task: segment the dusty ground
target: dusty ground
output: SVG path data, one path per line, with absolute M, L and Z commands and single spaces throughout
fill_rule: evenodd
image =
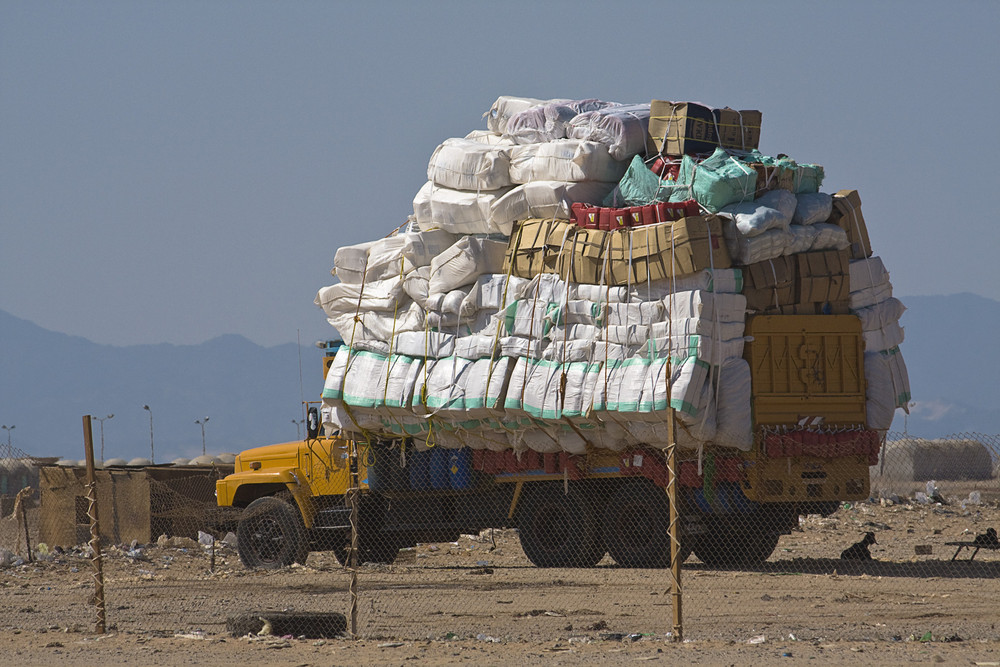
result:
M 266 636 L 232 637 L 226 633 L 226 618 L 250 610 L 351 611 L 350 575 L 327 554 L 311 554 L 307 565 L 274 572 L 244 570 L 230 547 L 219 541 L 213 569 L 209 549 L 193 542 L 110 548 L 104 560 L 108 634 L 94 635 L 92 564 L 80 550 L 43 554 L 32 563 L 0 565 L 0 655 L 23 664 L 91 664 L 110 661 L 125 664 L 237 664 L 265 660 L 270 664 L 501 664 L 545 660 L 556 664 L 660 662 L 703 664 L 764 664 L 811 660 L 824 664 L 1000 664 L 1000 551 L 980 551 L 975 560 L 950 560 L 955 550 L 944 542 L 967 540 L 1000 522 L 996 490 L 984 489 L 981 505 L 961 504 L 969 489 L 943 487 L 948 504 L 864 503 L 844 508 L 829 518 L 805 517 L 800 530 L 783 537 L 769 564 L 753 571 L 710 569 L 692 557 L 683 571 L 684 644 L 671 642 L 672 612 L 668 571 L 618 569 L 609 558 L 594 569 L 538 569 L 527 563 L 513 531 L 462 537 L 457 543 L 421 545 L 394 566 L 364 566 L 357 575 L 359 641 Z M 871 529 L 878 535 L 873 562 L 853 565 L 838 559 L 839 551 Z M 918 544 L 932 553 L 917 555 Z

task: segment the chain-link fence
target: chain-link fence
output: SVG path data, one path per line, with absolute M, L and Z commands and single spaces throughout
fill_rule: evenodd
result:
M 660 452 L 646 449 L 616 453 L 616 464 L 551 455 L 417 451 L 386 444 L 363 450 L 356 471 L 347 457 L 323 469 L 299 470 L 298 485 L 312 489 L 312 496 L 294 496 L 279 478 L 259 499 L 237 498 L 232 507 L 218 507 L 212 491 L 228 469 L 157 467 L 95 471 L 107 629 L 131 633 L 279 634 L 318 636 L 349 633 L 372 639 L 476 638 L 485 641 L 632 639 L 663 638 L 675 630 L 667 463 Z M 1000 436 L 969 434 L 931 441 L 896 433 L 868 453 L 846 452 L 848 440 L 828 433 L 825 441 L 763 438 L 738 467 L 724 452 L 680 459 L 675 468 L 684 637 L 753 640 L 758 637 L 850 639 L 992 638 L 1000 576 L 1000 484 L 996 475 Z M 0 520 L 0 628 L 92 632 L 97 616 L 85 469 L 45 464 L 15 451 L 5 452 L 3 516 Z M 327 494 L 339 475 L 355 473 L 361 494 Z M 356 564 L 352 564 L 351 525 L 357 526 Z M 868 473 L 859 488 L 855 476 L 859 459 Z

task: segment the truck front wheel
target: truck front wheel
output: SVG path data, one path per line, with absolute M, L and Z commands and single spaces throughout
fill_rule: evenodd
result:
M 591 501 L 577 489 L 572 488 L 565 494 L 561 484 L 540 483 L 535 488 L 530 489 L 520 509 L 518 525 L 521 544 L 525 554 L 532 563 L 540 567 L 592 567 L 600 561 L 605 552 L 601 539 L 595 510 Z
M 237 548 L 240 559 L 246 567 L 258 569 L 278 569 L 297 562 L 304 563 L 308 555 L 305 529 L 300 515 L 296 508 L 283 499 L 268 496 L 258 499 L 249 504 L 244 511 L 239 523 L 237 533 Z

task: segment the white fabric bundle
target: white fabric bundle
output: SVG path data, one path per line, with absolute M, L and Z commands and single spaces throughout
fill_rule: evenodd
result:
M 491 146 L 504 147 L 510 147 L 516 145 L 510 138 L 493 132 L 488 130 L 475 130 L 468 133 L 464 138 L 471 141 L 475 141 L 481 143 Z
M 790 242 L 790 232 L 783 229 L 771 229 L 751 238 L 739 232 L 732 220 L 723 219 L 723 233 L 732 261 L 737 264 L 747 265 L 781 256 Z
M 548 344 L 548 341 L 540 337 L 527 337 L 516 335 L 500 337 L 500 354 L 504 357 L 519 358 L 524 357 L 534 359 L 541 359 Z
M 492 335 L 486 335 L 477 333 L 456 337 L 454 347 L 454 354 L 460 357 L 477 360 L 489 358 L 493 356 L 495 346 L 499 352 L 499 341 Z
M 746 297 L 741 294 L 718 293 L 701 290 L 692 290 L 672 294 L 664 297 L 663 302 L 668 316 L 675 320 L 683 318 L 696 318 L 726 322 L 745 322 L 746 304 Z
M 718 216 L 731 219 L 740 233 L 748 237 L 758 236 L 764 232 L 773 229 L 787 230 L 793 219 L 796 209 L 796 195 L 786 190 L 774 190 L 761 195 L 757 200 L 731 204 L 720 209 Z
M 393 353 L 418 358 L 439 358 L 451 356 L 454 352 L 455 342 L 456 337 L 452 334 L 433 331 L 415 331 L 411 332 L 403 332 L 397 335 L 393 347 Z
M 536 143 L 556 140 L 566 138 L 567 125 L 577 114 L 616 105 L 616 103 L 590 99 L 584 100 L 555 100 L 526 108 L 512 115 L 508 119 L 504 133 L 518 144 Z
M 867 387 L 867 424 L 869 428 L 880 430 L 888 430 L 891 426 L 896 407 L 903 407 L 908 412 L 907 406 L 911 397 L 908 374 L 901 353 L 897 347 L 882 352 L 868 352 L 864 353 L 865 376 Z
M 491 208 L 491 220 L 494 226 L 499 229 L 513 228 L 513 222 L 530 218 L 557 219 L 570 219 L 571 204 L 577 202 L 591 203 L 602 201 L 605 195 L 614 187 L 614 183 L 607 183 L 596 181 L 582 181 L 578 182 L 539 180 L 517 186 L 495 201 Z
M 509 235 L 511 230 L 510 226 L 498 227 L 490 221 L 490 210 L 494 202 L 510 189 L 506 188 L 492 191 L 465 191 L 437 186 L 429 180 L 418 192 L 413 201 L 414 216 L 420 228 L 426 230 L 438 228 L 454 234 L 467 234 L 500 233 Z
M 612 158 L 606 145 L 597 142 L 572 139 L 561 140 L 522 145 L 509 149 L 510 160 L 509 169 L 510 180 L 514 183 L 526 183 L 534 181 L 598 181 L 612 183 L 612 187 L 622 178 L 628 165 Z
M 877 255 L 870 258 L 859 260 L 852 260 L 849 265 L 850 283 L 849 305 L 853 312 L 886 301 L 892 297 L 892 286 L 887 272 L 881 259 Z
M 480 142 L 458 138 L 452 138 L 446 140 L 435 149 L 429 161 L 427 172 L 428 180 L 438 185 L 458 190 L 497 190 L 511 184 L 509 171 L 510 159 L 507 148 L 490 146 Z
M 460 312 L 466 316 L 481 310 L 499 312 L 509 304 L 519 299 L 522 291 L 529 280 L 515 276 L 508 276 L 502 273 L 486 273 L 478 277 L 475 282 L 468 286 L 468 293 L 462 303 Z
M 897 321 L 886 323 L 882 328 L 863 331 L 863 337 L 866 351 L 884 351 L 896 347 L 902 343 L 904 339 L 904 330 Z
M 650 103 L 610 107 L 582 113 L 572 119 L 567 130 L 567 137 L 595 141 L 607 145 L 612 156 L 617 160 L 626 160 L 645 151 L 650 113 Z
M 788 230 L 787 243 L 783 250 L 783 255 L 792 255 L 810 251 L 815 244 L 820 231 L 817 225 L 791 225 Z
M 337 276 L 342 283 L 359 284 L 363 282 L 375 281 L 406 274 L 417 268 L 429 265 L 433 258 L 456 241 L 457 237 L 442 230 L 400 233 L 371 242 L 341 247 L 335 254 L 333 275 Z
M 863 259 L 851 260 L 849 266 L 851 293 L 858 292 L 871 288 L 880 287 L 890 282 L 890 278 L 882 260 L 878 255 Z
M 499 96 L 488 111 L 483 114 L 490 131 L 499 134 L 506 132 L 509 118 L 523 111 L 536 106 L 547 104 L 562 100 L 547 100 L 515 96 Z
M 538 299 L 521 299 L 511 303 L 502 314 L 504 320 L 504 330 L 507 335 L 520 336 L 535 339 L 544 337 L 552 325 L 552 318 L 548 315 L 557 308 L 556 304 Z
M 850 247 L 850 243 L 846 231 L 836 225 L 828 223 L 815 223 L 809 226 L 816 232 L 810 251 L 831 250 L 843 250 Z
M 635 324 L 629 325 L 610 325 L 600 330 L 601 334 L 601 340 L 605 340 L 616 344 L 628 346 L 639 346 L 644 344 L 649 341 L 650 331 L 649 325 Z
M 458 287 L 473 283 L 480 275 L 501 272 L 507 247 L 507 241 L 476 236 L 465 236 L 432 260 L 429 278 L 429 290 L 431 294 L 449 291 Z
M 560 363 L 583 362 L 590 362 L 594 356 L 595 338 L 571 338 L 563 339 L 548 337 L 549 342 L 542 350 L 541 359 Z
M 906 308 L 900 300 L 893 296 L 883 301 L 866 307 L 853 310 L 851 312 L 861 319 L 863 331 L 874 331 L 894 322 L 898 322 L 904 313 Z
M 648 326 L 661 319 L 665 316 L 664 301 L 642 301 L 644 302 L 620 303 L 609 303 L 604 305 L 604 326 L 615 326 L 639 324 Z
M 750 451 L 753 443 L 753 427 L 751 409 L 751 370 L 747 361 L 741 358 L 734 358 L 726 361 L 721 368 L 718 376 L 717 431 L 714 440 L 723 447 L 734 447 L 743 451 Z
M 353 341 L 389 341 L 394 334 L 406 331 L 422 330 L 425 322 L 425 311 L 416 303 L 410 302 L 398 310 L 388 311 L 360 309 L 356 311 L 352 306 L 342 311 L 331 311 L 328 321 L 340 334 L 342 339 L 349 344 Z
M 402 288 L 403 280 L 398 277 L 358 284 L 340 283 L 320 288 L 313 303 L 322 308 L 328 317 L 348 313 L 352 315 L 359 310 L 372 310 L 391 311 L 405 304 L 408 299 Z
M 518 358 L 511 377 L 504 406 L 506 410 L 522 410 L 534 418 L 557 420 L 566 417 L 582 416 L 589 411 L 601 365 L 582 362 L 574 363 Z
M 730 339 L 722 339 L 695 334 L 683 335 L 678 334 L 668 338 L 666 336 L 652 339 L 639 349 L 638 354 L 645 357 L 654 358 L 664 358 L 668 355 L 676 359 L 684 360 L 690 358 L 694 358 L 714 366 L 720 366 L 730 359 L 742 357 L 746 339 L 742 336 Z
M 704 317 L 674 317 L 674 318 L 653 323 L 650 328 L 650 337 L 655 338 L 662 338 L 668 336 L 681 336 L 698 335 L 725 340 L 740 338 L 744 335 L 745 319 L 725 321 Z
M 794 211 L 793 224 L 808 225 L 825 222 L 830 218 L 832 211 L 833 199 L 831 195 L 824 193 L 801 193 L 794 196 L 798 202 Z
M 403 280 L 402 287 L 403 291 L 416 303 L 425 309 L 429 293 L 429 284 L 430 266 L 424 266 L 411 271 Z

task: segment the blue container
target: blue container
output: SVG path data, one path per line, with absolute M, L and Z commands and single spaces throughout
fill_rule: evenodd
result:
M 407 461 L 407 467 L 409 471 L 409 484 L 411 489 L 417 491 L 429 490 L 431 488 L 430 471 L 431 451 L 418 451 L 414 449 L 409 453 Z
M 430 452 L 430 465 L 429 472 L 431 488 L 438 490 L 450 488 L 449 463 L 451 451 L 440 447 L 434 447 Z
M 467 489 L 472 487 L 472 469 L 471 465 L 472 455 L 471 449 L 467 448 L 463 448 L 450 451 L 449 464 L 448 472 L 449 472 L 450 487 L 453 489 Z
M 366 449 L 363 460 L 367 471 L 367 478 L 361 482 L 367 482 L 368 488 L 372 491 L 382 491 L 386 490 L 388 480 L 383 470 L 379 470 L 379 455 L 372 449 Z

